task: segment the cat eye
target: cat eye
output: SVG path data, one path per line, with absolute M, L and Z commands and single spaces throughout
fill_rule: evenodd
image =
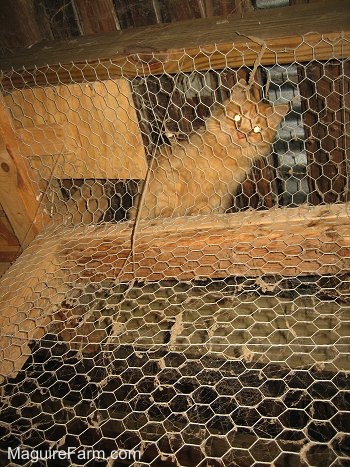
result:
M 253 131 L 253 133 L 257 133 L 256 134 L 261 132 L 261 130 L 260 126 L 254 126 Z

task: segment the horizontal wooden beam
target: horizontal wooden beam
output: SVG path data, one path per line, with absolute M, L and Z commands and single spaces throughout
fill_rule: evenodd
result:
M 10 375 L 14 376 L 22 367 L 31 352 L 29 342 L 42 337 L 55 317 L 69 287 L 109 279 L 125 282 L 134 279 L 141 281 L 158 281 L 164 279 L 188 280 L 206 278 L 224 278 L 231 276 L 259 277 L 269 275 L 276 275 L 284 277 L 345 273 L 350 272 L 350 204 L 277 209 L 257 212 L 249 211 L 233 214 L 141 221 L 133 254 L 129 256 L 132 223 L 110 224 L 55 230 L 46 236 L 35 239 L 0 281 L 0 379 Z
M 0 59 L 0 70 L 6 71 L 2 79 L 2 87 L 7 90 L 29 86 L 89 81 L 139 75 L 182 72 L 195 70 L 220 69 L 228 67 L 252 66 L 257 58 L 261 49 L 261 40 L 266 44 L 266 50 L 259 60 L 262 65 L 285 64 L 315 60 L 327 60 L 332 57 L 347 58 L 350 54 L 350 3 L 346 0 L 323 1 L 270 10 L 261 10 L 245 13 L 244 17 L 234 16 L 216 17 L 169 24 L 165 24 L 97 35 L 92 38 L 87 36 L 64 41 L 38 44 L 15 55 Z
M 130 228 L 129 224 L 91 227 L 85 230 L 66 231 L 57 236 L 59 261 L 72 274 L 71 279 L 79 276 L 79 280 L 87 279 L 97 281 L 107 278 L 117 278 L 119 282 L 129 281 L 134 278 L 141 281 L 156 281 L 173 278 L 180 280 L 189 280 L 199 278 L 223 278 L 231 276 L 259 277 L 263 275 L 278 275 L 286 277 L 315 274 L 334 274 L 350 270 L 350 228 L 349 204 L 313 207 L 303 207 L 291 209 L 273 209 L 266 211 L 160 220 L 142 221 L 131 261 L 121 270 L 130 248 Z

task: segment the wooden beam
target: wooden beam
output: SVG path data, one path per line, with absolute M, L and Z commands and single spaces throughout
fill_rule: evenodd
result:
M 41 338 L 47 331 L 47 327 L 59 312 L 69 286 L 111 279 L 121 282 L 129 281 L 134 278 L 140 281 L 158 281 L 164 279 L 188 280 L 206 278 L 225 278 L 232 275 L 258 278 L 265 275 L 276 275 L 284 277 L 345 273 L 350 272 L 350 204 L 325 206 L 273 209 L 266 211 L 232 214 L 142 221 L 133 256 L 134 266 L 129 262 L 122 268 L 130 250 L 131 223 L 66 228 L 36 239 L 5 274 L 0 282 L 0 379 L 17 373 L 31 354 L 30 341 Z
M 260 10 L 246 13 L 242 16 L 231 16 L 208 18 L 132 29 L 121 32 L 97 35 L 93 39 L 87 36 L 64 41 L 41 44 L 0 60 L 0 69 L 10 72 L 3 75 L 2 86 L 6 90 L 28 86 L 101 80 L 127 76 L 167 73 L 174 73 L 179 71 L 206 70 L 210 68 L 218 69 L 254 65 L 262 46 L 250 37 L 254 36 L 265 42 L 267 47 L 259 63 L 264 65 L 293 63 L 294 61 L 305 62 L 313 59 L 326 60 L 332 57 L 347 58 L 350 54 L 350 3 L 346 0 L 323 1 L 274 9 L 273 14 L 268 10 Z
M 33 184 L 34 177 L 30 175 L 31 171 L 25 160 L 20 154 L 14 126 L 3 97 L 0 92 L 0 195 L 2 206 L 20 243 L 23 248 L 29 244 L 41 229 L 42 222 L 46 222 L 47 217 L 43 211 L 40 211 L 39 202 L 39 193 Z
M 339 205 L 319 206 L 314 208 L 304 207 L 289 209 L 275 209 L 257 212 L 244 212 L 236 214 L 203 216 L 147 221 L 141 223 L 133 256 L 134 266 L 130 263 L 120 272 L 122 266 L 130 248 L 130 228 L 129 224 L 98 226 L 72 232 L 64 232 L 57 237 L 60 262 L 64 268 L 70 270 L 72 281 L 76 276 L 81 280 L 87 279 L 95 281 L 111 278 L 124 282 L 135 278 L 141 281 L 158 281 L 164 279 L 175 278 L 179 280 L 191 280 L 197 278 L 223 278 L 231 276 L 259 277 L 263 275 L 278 275 L 286 277 L 315 274 L 336 274 L 350 271 L 350 229 L 349 204 Z

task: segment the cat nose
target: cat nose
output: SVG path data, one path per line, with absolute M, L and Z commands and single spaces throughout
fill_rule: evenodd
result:
M 238 139 L 242 139 L 246 138 L 246 134 L 245 133 L 238 130 L 237 133 Z

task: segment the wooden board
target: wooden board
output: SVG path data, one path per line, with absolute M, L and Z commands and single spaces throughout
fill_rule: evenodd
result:
M 57 238 L 60 261 L 71 274 L 71 279 L 100 281 L 106 278 L 116 278 L 120 281 L 129 281 L 135 278 L 142 281 L 156 281 L 169 278 L 175 278 L 179 280 L 189 280 L 197 278 L 223 278 L 231 276 L 259 277 L 265 275 L 279 275 L 285 277 L 295 277 L 300 275 L 329 274 L 350 272 L 350 227 L 349 204 L 327 206 L 274 209 L 265 211 L 159 220 L 141 222 L 133 256 L 134 264 L 128 263 L 122 272 L 120 271 L 130 250 L 130 227 L 127 223 L 123 225 L 110 225 L 92 227 L 87 230 L 77 229 L 72 232 L 62 232 Z
M 264 65 L 293 63 L 294 61 L 327 60 L 331 57 L 346 58 L 350 55 L 350 3 L 346 0 L 324 0 L 316 3 L 296 5 L 288 8 L 277 8 L 272 11 L 262 10 L 245 13 L 241 16 L 228 16 L 200 19 L 178 23 L 164 24 L 99 35 L 92 38 L 87 36 L 64 41 L 40 44 L 11 56 L 0 59 L 0 70 L 9 71 L 2 79 L 3 89 L 12 89 L 17 87 L 89 81 L 108 79 L 124 76 L 130 76 L 198 70 L 221 69 L 229 66 L 234 68 L 253 65 L 262 47 L 247 36 L 254 36 L 265 41 L 267 48 L 260 61 Z
M 79 19 L 79 23 L 82 34 L 93 34 L 102 32 L 113 31 L 120 29 L 113 2 L 113 0 L 74 0 L 74 7 Z
M 68 287 L 81 286 L 86 282 L 99 282 L 108 278 L 122 282 L 134 279 L 141 281 L 158 281 L 164 279 L 188 280 L 206 278 L 225 278 L 229 276 L 240 276 L 260 278 L 267 275 L 277 275 L 281 277 L 295 277 L 303 275 L 327 275 L 350 273 L 350 219 L 349 204 L 324 206 L 276 209 L 266 211 L 160 220 L 142 221 L 133 254 L 134 266 L 129 262 L 123 267 L 130 250 L 131 223 L 79 227 L 52 232 L 45 237 L 37 238 L 6 273 L 0 282 L 0 379 L 8 375 L 14 376 L 22 367 L 31 352 L 29 344 L 31 340 L 41 338 L 59 310 Z
M 147 167 L 142 140 L 138 126 L 129 83 L 123 79 L 87 84 L 75 84 L 41 88 L 25 89 L 7 94 L 5 100 L 12 114 L 17 130 L 20 155 L 30 158 L 30 164 L 37 172 L 37 178 L 48 180 L 52 176 L 56 178 L 98 178 L 126 179 L 131 178 L 140 179 L 144 178 Z
M 13 122 L 7 108 L 2 94 L 0 92 L 0 195 L 2 207 L 4 210 L 16 236 L 22 248 L 26 247 L 35 237 L 42 227 L 47 221 L 47 217 L 40 203 L 39 191 L 34 181 L 34 177 L 30 168 L 26 161 L 20 153 Z

